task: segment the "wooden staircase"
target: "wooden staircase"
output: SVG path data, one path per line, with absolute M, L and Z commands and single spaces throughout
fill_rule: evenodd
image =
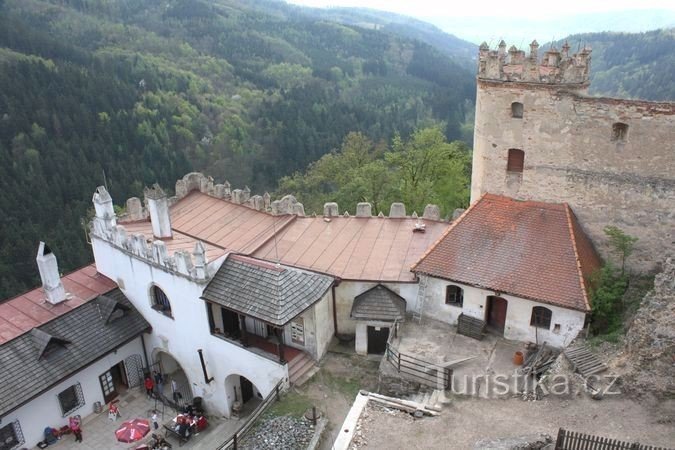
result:
M 297 386 L 301 385 L 314 375 L 319 369 L 315 362 L 307 353 L 302 352 L 291 360 L 288 364 L 289 381 L 291 385 L 295 385 Z

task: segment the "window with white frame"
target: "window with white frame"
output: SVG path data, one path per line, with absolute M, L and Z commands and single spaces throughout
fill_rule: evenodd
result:
M 25 440 L 21 428 L 19 421 L 16 420 L 0 427 L 0 450 L 13 450 L 25 443 Z
M 85 401 L 80 383 L 76 383 L 58 394 L 58 400 L 61 407 L 63 417 L 66 417 L 76 410 L 85 405 Z

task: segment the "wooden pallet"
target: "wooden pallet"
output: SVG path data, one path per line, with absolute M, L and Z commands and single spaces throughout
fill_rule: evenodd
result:
M 463 314 L 460 314 L 458 321 L 458 333 L 478 340 L 482 340 L 484 331 L 486 326 L 486 322 L 482 320 Z
M 585 378 L 596 373 L 602 372 L 608 369 L 607 365 L 600 360 L 597 355 L 593 354 L 586 346 L 582 346 L 578 347 L 570 348 L 564 350 L 564 354 L 573 366 L 576 371 L 577 371 Z

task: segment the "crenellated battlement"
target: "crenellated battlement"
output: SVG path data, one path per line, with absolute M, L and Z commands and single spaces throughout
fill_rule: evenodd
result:
M 552 84 L 588 85 L 589 79 L 591 56 L 591 48 L 584 47 L 577 54 L 569 55 L 570 46 L 566 42 L 560 51 L 554 47 L 545 52 L 543 57 L 539 57 L 539 45 L 535 39 L 531 44 L 529 55 L 513 46 L 506 50 L 507 44 L 502 40 L 496 50 L 491 50 L 485 41 L 479 48 L 478 71 L 477 79 L 495 81 Z

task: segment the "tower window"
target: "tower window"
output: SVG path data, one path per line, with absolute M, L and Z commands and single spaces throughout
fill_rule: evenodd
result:
M 511 114 L 513 118 L 523 118 L 523 104 L 519 102 L 513 102 L 511 105 Z
M 509 149 L 508 152 L 507 168 L 507 172 L 522 173 L 524 166 L 524 151 L 519 149 Z
M 621 142 L 625 141 L 627 137 L 628 129 L 628 125 L 624 123 L 619 122 L 612 124 L 612 141 Z

